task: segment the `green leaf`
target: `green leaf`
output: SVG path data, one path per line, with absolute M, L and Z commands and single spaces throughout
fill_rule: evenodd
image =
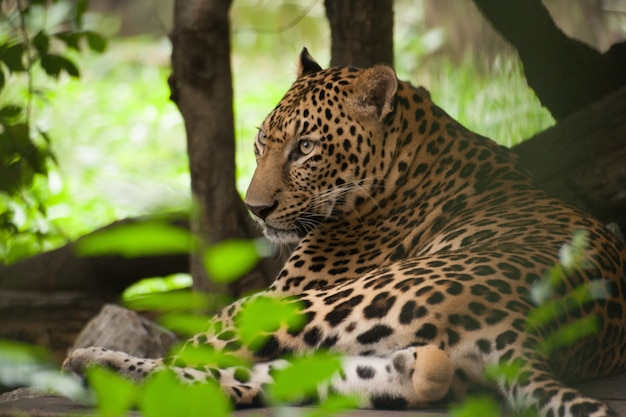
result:
M 126 307 L 136 310 L 147 311 L 179 311 L 202 310 L 210 309 L 216 305 L 216 295 L 185 291 L 179 292 L 169 292 L 148 294 L 132 297 L 125 300 Z
M 43 32 L 43 30 L 37 33 L 33 39 L 33 44 L 39 53 L 40 55 L 44 55 L 48 53 L 50 41 L 49 40 L 49 36 Z
M 339 357 L 333 354 L 326 352 L 318 352 L 312 355 L 297 358 L 287 367 L 283 369 L 275 371 L 274 378 L 274 382 L 268 389 L 268 394 L 275 402 L 288 402 L 299 399 L 308 397 L 316 393 L 318 385 L 327 380 L 340 370 L 341 364 Z
M 88 0 L 79 0 L 76 2 L 75 9 L 74 20 L 76 24 L 77 27 L 81 28 L 83 25 L 83 18 L 88 8 Z
M 264 344 L 266 334 L 270 332 L 274 332 L 282 326 L 286 326 L 290 330 L 300 329 L 305 322 L 305 316 L 302 312 L 301 305 L 297 302 L 263 296 L 258 296 L 243 304 L 240 311 L 235 318 L 236 326 L 239 331 L 241 340 L 253 350 L 257 350 Z
M 4 45 L 0 50 L 0 61 L 4 62 L 10 72 L 22 72 L 26 70 L 25 65 L 24 67 L 23 57 L 25 49 L 23 44 L 18 43 L 8 46 Z
M 593 300 L 606 299 L 609 294 L 609 288 L 606 280 L 599 279 L 578 286 L 561 298 L 546 301 L 532 310 L 529 315 L 527 321 L 527 329 L 531 330 L 537 330 L 567 313 L 579 309 L 587 303 Z
M 190 253 L 192 237 L 189 231 L 170 225 L 164 222 L 148 221 L 135 223 L 117 225 L 81 238 L 76 244 L 76 253 L 80 256 L 96 256 L 117 254 L 128 257 L 184 253 Z
M 194 367 L 199 366 L 213 366 L 221 368 L 226 368 L 236 366 L 248 367 L 251 364 L 247 361 L 234 354 L 219 350 L 217 350 L 212 346 L 207 344 L 196 346 L 190 344 L 185 346 L 176 353 L 176 358 L 181 361 L 186 366 Z
M 96 32 L 92 31 L 84 31 L 84 35 L 87 41 L 89 48 L 93 51 L 101 53 L 105 51 L 107 44 L 106 40 L 103 36 Z
M 158 319 L 159 323 L 166 328 L 176 333 L 191 336 L 206 331 L 208 323 L 212 317 L 195 314 L 171 313 L 162 314 Z
M 364 402 L 357 397 L 345 395 L 331 394 L 322 403 L 315 407 L 315 409 L 309 413 L 304 415 L 307 417 L 330 417 L 334 415 L 345 415 L 346 411 L 356 409 Z
M 87 369 L 87 378 L 89 382 L 89 386 L 96 392 L 98 400 L 97 406 L 99 414 L 104 417 L 113 417 L 125 415 L 137 400 L 139 391 L 138 387 L 130 380 L 119 375 L 110 370 L 99 367 L 95 367 Z
M 501 415 L 499 406 L 496 400 L 491 397 L 483 395 L 469 396 L 461 405 L 452 405 L 449 410 L 452 417 L 474 417 L 478 416 L 483 417 L 498 417 Z
M 79 71 L 76 65 L 70 60 L 65 57 L 59 55 L 53 54 L 45 54 L 41 56 L 41 65 L 48 75 L 56 77 L 60 75 L 61 71 L 67 72 L 70 76 L 75 77 L 79 77 Z
M 229 282 L 234 281 L 253 269 L 261 258 L 256 241 L 251 240 L 226 240 L 215 245 L 207 249 L 204 256 L 204 265 L 208 275 L 216 282 Z
M 80 33 L 69 31 L 62 32 L 52 35 L 66 44 L 67 47 L 75 50 L 79 50 Z
M 15 341 L 7 340 L 0 340 L 0 363 L 22 364 L 23 363 L 29 364 L 30 363 L 40 363 L 48 361 L 50 357 L 49 353 L 44 348 Z
M 4 72 L 0 67 L 0 90 L 2 90 L 4 88 L 5 84 L 5 76 Z
M 503 379 L 507 384 L 520 383 L 524 383 L 527 379 L 522 372 L 527 362 L 521 358 L 516 358 L 509 363 L 499 363 L 501 364 L 487 366 L 485 370 L 485 375 L 487 379 L 496 383 L 501 383 Z
M 562 326 L 552 333 L 546 336 L 540 345 L 540 350 L 546 354 L 550 354 L 556 349 L 570 346 L 575 343 L 586 337 L 597 333 L 601 327 L 601 320 L 598 315 L 592 315 Z
M 190 289 L 192 287 L 193 281 L 192 277 L 188 274 L 180 273 L 182 274 L 175 274 L 164 277 L 155 277 L 142 279 L 134 283 L 125 289 L 122 295 L 122 299 L 131 299 L 136 296 L 157 293 L 161 293 L 176 290 Z
M 172 371 L 166 370 L 150 377 L 146 382 L 140 398 L 139 408 L 145 417 L 170 417 L 174 416 L 197 417 L 205 417 L 209 415 L 213 417 L 228 417 L 231 408 L 230 403 L 223 392 L 213 383 L 207 383 L 191 385 L 184 385 L 179 382 L 176 376 Z
M 0 109 L 0 118 L 11 118 L 19 116 L 23 110 L 21 106 L 8 104 Z

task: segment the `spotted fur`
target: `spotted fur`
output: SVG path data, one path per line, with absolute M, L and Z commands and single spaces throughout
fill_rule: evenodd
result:
M 199 334 L 188 343 L 195 345 L 208 344 L 256 361 L 250 379 L 238 381 L 235 370 L 180 365 L 175 368 L 183 380 L 217 379 L 237 404 L 257 404 L 274 366 L 286 366 L 280 356 L 326 348 L 346 354 L 343 374 L 330 381 L 326 389 L 365 394 L 364 407 L 396 408 L 415 407 L 460 397 L 472 386 L 490 387 L 502 395 L 513 409 L 520 404 L 531 404 L 544 416 L 611 416 L 608 406 L 567 387 L 565 383 L 612 375 L 626 370 L 626 251 L 623 244 L 599 222 L 578 209 L 549 196 L 535 184 L 510 151 L 464 128 L 431 101 L 426 91 L 397 80 L 392 69 L 381 64 L 364 70 L 346 67 L 323 69 L 303 50 L 297 81 L 259 128 L 254 147 L 258 165 L 244 200 L 270 240 L 298 244 L 275 281 L 262 295 L 275 297 L 290 296 L 301 304 L 307 321 L 302 329 L 280 328 L 270 334 L 262 347 L 252 351 L 237 341 L 233 329 L 242 301 L 233 304 L 216 317 L 222 327 L 218 334 Z M 529 291 L 559 259 L 560 250 L 578 231 L 586 235 L 585 268 L 575 270 L 564 268 L 565 280 L 554 286 L 553 304 L 564 313 L 538 327 L 528 330 L 527 319 L 534 307 Z M 142 360 L 94 348 L 73 352 L 65 366 L 80 372 L 91 363 L 101 363 L 138 378 L 163 366 L 162 361 Z M 596 315 L 599 331 L 545 355 L 539 347 L 548 335 L 576 320 Z M 483 373 L 487 365 L 521 365 L 519 379 L 489 381 Z M 581 300 L 566 295 L 584 283 L 596 289 L 596 296 Z M 436 356 L 419 354 L 425 347 Z

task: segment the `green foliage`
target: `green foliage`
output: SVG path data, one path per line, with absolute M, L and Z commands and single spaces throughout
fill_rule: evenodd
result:
M 569 346 L 586 337 L 597 333 L 601 328 L 601 321 L 599 316 L 595 315 L 591 315 L 580 319 L 574 322 L 562 326 L 554 332 L 547 336 L 542 342 L 542 343 L 538 350 L 546 355 L 554 352 L 556 349 Z
M 504 381 L 508 384 L 523 383 L 522 375 L 523 375 L 522 371 L 526 363 L 522 358 L 516 358 L 510 363 L 502 363 L 495 365 L 490 365 L 485 368 L 485 377 L 489 380 L 496 382 L 497 381 Z
M 139 393 L 139 387 L 130 380 L 117 374 L 110 370 L 100 367 L 95 367 L 87 369 L 87 379 L 91 387 L 99 398 L 106 397 L 106 401 L 98 401 L 97 406 L 99 415 L 103 417 L 114 417 L 124 415 L 132 406 L 137 400 Z
M 57 365 L 52 362 L 50 354 L 43 348 L 13 341 L 5 340 L 0 340 L 0 384 L 7 387 L 18 386 L 25 386 L 34 388 L 38 390 L 57 393 L 79 400 L 87 400 L 89 396 L 78 381 L 66 375 L 59 374 Z
M 200 366 L 207 365 L 225 368 L 236 366 L 249 367 L 250 363 L 234 354 L 222 351 L 216 350 L 212 347 L 208 345 L 190 346 L 181 345 L 178 349 L 174 349 L 177 355 L 176 358 L 186 365 L 189 366 Z M 173 365 L 177 365 L 175 362 Z
M 347 410 L 355 409 L 359 407 L 359 399 L 351 396 L 331 394 L 318 405 L 317 405 L 315 409 L 310 410 L 306 413 L 303 413 L 303 416 L 310 417 L 330 417 L 336 415 L 344 415 Z
M 182 311 L 205 310 L 211 309 L 214 305 L 215 300 L 211 295 L 197 292 L 157 292 L 159 293 L 143 294 L 128 298 L 125 301 L 126 306 L 132 309 L 144 311 Z
M 127 257 L 131 257 L 170 254 L 190 253 L 192 237 L 189 231 L 168 224 L 160 221 L 148 221 L 128 224 L 120 224 L 97 232 L 82 238 L 76 243 L 76 253 L 80 256 L 92 256 L 118 254 Z
M 461 405 L 454 405 L 450 407 L 450 414 L 454 417 L 474 417 L 478 416 L 483 417 L 501 417 L 500 407 L 497 401 L 493 397 L 485 395 L 469 396 Z
M 179 273 L 163 277 L 148 278 L 143 279 L 133 284 L 124 291 L 122 295 L 122 300 L 127 300 L 139 296 L 155 293 L 159 293 L 179 290 L 191 287 L 192 283 L 192 277 L 188 274 Z
M 42 93 L 35 85 L 36 74 L 41 71 L 56 80 L 64 73 L 72 77 L 77 77 L 81 74 L 68 50 L 80 51 L 81 39 L 86 39 L 85 43 L 91 50 L 101 52 L 106 48 L 106 40 L 96 32 L 83 30 L 82 20 L 87 6 L 87 0 L 81 0 L 72 5 L 63 1 L 53 0 L 49 2 L 29 1 L 3 2 L 0 23 L 0 126 L 0 214 L 0 255 L 9 262 L 22 256 L 24 251 L 22 235 L 35 236 L 35 241 L 41 240 L 48 230 L 45 225 L 36 223 L 46 218 L 46 207 L 37 188 L 37 179 L 47 177 L 50 164 L 55 163 L 56 159 L 52 151 L 49 134 L 32 118 L 33 100 Z M 8 86 L 26 83 L 26 90 L 18 96 L 19 105 L 7 97 Z M 28 223 L 35 224 L 30 227 L 23 227 Z
M 191 417 L 206 417 L 209 410 L 211 416 L 222 417 L 229 415 L 231 407 L 228 399 L 215 383 L 209 382 L 202 384 L 189 385 L 181 383 L 173 372 L 165 370 L 150 377 L 143 387 L 139 405 L 142 414 L 148 417 L 168 417 L 180 415 Z
M 88 369 L 87 376 L 90 385 L 96 393 L 98 400 L 98 414 L 103 417 L 115 417 L 125 415 L 136 405 L 145 417 L 169 417 L 177 415 L 194 416 L 206 416 L 209 409 L 211 416 L 222 417 L 228 416 L 231 408 L 230 403 L 223 392 L 212 382 L 193 385 L 183 384 L 172 371 L 166 370 L 151 375 L 144 384 L 137 384 L 106 369 L 97 367 Z
M 204 253 L 204 266 L 208 274 L 215 282 L 231 282 L 243 276 L 254 268 L 263 255 L 264 241 L 244 240 L 227 240 L 218 243 L 206 249 Z
M 97 395 L 98 412 L 105 417 L 123 415 L 135 405 L 147 416 L 194 415 L 206 412 L 209 406 L 213 415 L 228 415 L 230 404 L 216 384 L 182 385 L 173 373 L 165 371 L 149 377 L 145 384 L 139 386 L 108 371 L 97 368 L 89 371 L 88 378 Z M 142 224 L 124 224 L 83 239 L 77 247 L 81 255 L 114 254 L 118 251 L 129 256 L 139 256 L 143 254 L 137 247 L 128 246 L 128 242 L 135 242 L 141 247 L 146 241 L 159 240 L 158 244 L 147 244 L 146 253 L 173 251 L 188 249 L 189 237 L 166 225 L 151 223 Z M 215 308 L 213 295 L 184 292 L 167 292 L 145 293 L 136 290 L 125 298 L 127 306 L 137 309 L 164 312 L 159 322 L 187 334 L 218 334 L 222 327 L 219 323 L 207 324 L 208 318 L 193 315 L 196 311 Z M 282 329 L 293 331 L 301 328 L 304 322 L 302 308 L 296 300 L 284 300 L 262 296 L 253 297 L 243 304 L 235 319 L 238 337 L 251 351 L 260 348 L 265 341 L 266 334 Z M 290 400 L 303 399 L 314 394 L 318 385 L 339 371 L 340 363 L 339 356 L 322 351 L 300 358 L 295 358 L 290 366 L 277 371 L 268 395 L 270 403 L 280 404 Z M 184 344 L 174 350 L 176 354 L 173 366 L 200 367 L 208 365 L 226 368 L 235 366 L 244 369 L 252 365 L 234 354 L 201 343 L 197 346 Z M 212 263 L 222 264 L 223 276 L 232 276 L 243 268 L 239 265 L 229 270 L 231 264 L 255 265 L 263 251 L 256 242 L 231 241 L 215 248 L 209 248 Z M 356 405 L 357 399 L 332 394 L 310 416 L 329 416 Z M 158 235 L 167 236 L 163 240 Z
M 241 310 L 236 317 L 236 325 L 239 332 L 240 339 L 253 350 L 260 348 L 265 341 L 265 334 L 277 331 L 280 327 L 285 327 L 291 330 L 297 330 L 302 327 L 305 322 L 305 317 L 298 302 L 285 300 L 264 296 L 258 296 L 243 304 Z
M 158 322 L 163 326 L 171 330 L 179 335 L 188 336 L 192 336 L 199 333 L 207 331 L 207 324 L 212 317 L 197 313 L 186 313 L 168 312 L 158 316 Z M 214 310 L 217 305 L 225 305 L 225 302 L 216 301 L 210 304 L 212 310 Z
M 340 358 L 337 355 L 321 351 L 315 354 L 294 358 L 289 366 L 283 369 L 277 370 L 274 375 L 274 382 L 268 389 L 268 395 L 275 403 L 292 402 L 299 399 L 305 399 L 316 394 L 318 385 L 327 380 L 339 371 L 341 366 Z

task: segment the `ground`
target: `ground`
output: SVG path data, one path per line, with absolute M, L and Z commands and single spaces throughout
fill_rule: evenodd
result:
M 36 417 L 58 417 L 72 415 L 96 415 L 93 411 L 87 407 L 77 404 L 66 398 L 54 396 L 41 396 L 4 401 L 0 400 L 0 417 L 27 416 Z M 611 406 L 618 417 L 626 417 L 626 373 L 619 376 L 577 385 L 577 387 L 586 394 L 602 399 Z M 425 417 L 448 416 L 449 414 L 442 410 L 403 411 L 359 410 L 355 410 L 341 414 L 341 417 Z M 281 409 L 280 413 L 268 408 L 236 411 L 232 417 L 263 417 L 298 416 L 298 409 L 293 406 L 293 411 Z M 133 412 L 133 417 L 141 415 L 137 412 Z

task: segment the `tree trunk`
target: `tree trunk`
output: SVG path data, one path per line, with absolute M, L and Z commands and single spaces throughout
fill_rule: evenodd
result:
M 373 0 L 369 1 L 349 0 L 325 0 L 326 14 L 330 24 L 331 32 L 331 66 L 342 65 L 349 65 L 363 68 L 378 63 L 385 63 L 393 65 L 393 0 Z
M 160 276 L 189 271 L 189 255 L 177 254 L 128 258 L 117 255 L 110 255 L 81 257 L 76 255 L 75 249 L 83 237 L 60 248 L 28 258 L 7 266 L 0 266 L 0 339 L 15 340 L 44 347 L 51 350 L 56 359 L 62 360 L 84 325 L 99 312 L 104 304 L 119 301 L 119 296 L 125 288 L 143 278 Z M 89 234 L 87 237 L 112 228 L 154 219 L 146 218 L 121 220 Z M 174 226 L 187 227 L 187 222 L 175 217 L 168 221 Z
M 554 195 L 572 203 L 598 218 L 605 223 L 617 223 L 623 232 L 626 232 L 626 86 L 595 103 L 580 110 L 551 128 L 540 133 L 513 148 L 522 162 L 531 170 L 537 181 Z
M 74 250 L 83 239 L 114 228 L 145 222 L 154 222 L 153 218 L 147 216 L 140 218 L 133 218 L 117 221 L 56 249 L 33 256 L 8 265 L 0 265 L 0 291 L 39 291 L 43 292 L 82 291 L 90 292 L 108 300 L 113 300 L 119 296 L 125 288 L 143 278 L 188 272 L 188 256 L 184 254 L 141 256 L 130 258 L 119 255 L 79 256 Z M 187 222 L 181 215 L 162 220 L 175 227 L 188 228 Z
M 527 81 L 542 103 L 557 120 L 561 120 L 576 111 L 598 100 L 626 83 L 626 43 L 616 44 L 607 53 L 602 54 L 580 41 L 567 37 L 554 23 L 548 11 L 540 0 L 474 0 L 475 3 L 497 31 L 511 44 L 516 48 L 523 63 Z
M 473 0 L 479 9 L 501 35 L 516 48 L 522 61 L 527 81 L 543 104 L 558 121 L 557 125 L 513 148 L 522 161 L 533 173 L 538 182 L 558 197 L 575 204 L 606 223 L 616 222 L 622 230 L 626 229 L 626 119 L 626 43 L 615 44 L 603 55 L 582 42 L 568 37 L 554 23 L 548 11 L 540 0 Z
M 196 207 L 191 223 L 192 232 L 200 238 L 201 244 L 192 256 L 190 268 L 196 290 L 236 294 L 241 283 L 230 287 L 212 282 L 207 276 L 202 263 L 203 248 L 226 239 L 248 238 L 256 234 L 248 228 L 250 221 L 246 210 L 237 192 L 235 184 L 235 151 L 230 50 L 229 0 L 179 0 L 175 2 L 174 27 L 171 37 L 173 46 L 171 83 L 172 99 L 178 106 L 184 119 L 187 137 L 192 194 Z M 272 279 L 276 269 L 265 263 L 261 273 L 257 273 L 250 284 L 254 287 L 262 286 Z

